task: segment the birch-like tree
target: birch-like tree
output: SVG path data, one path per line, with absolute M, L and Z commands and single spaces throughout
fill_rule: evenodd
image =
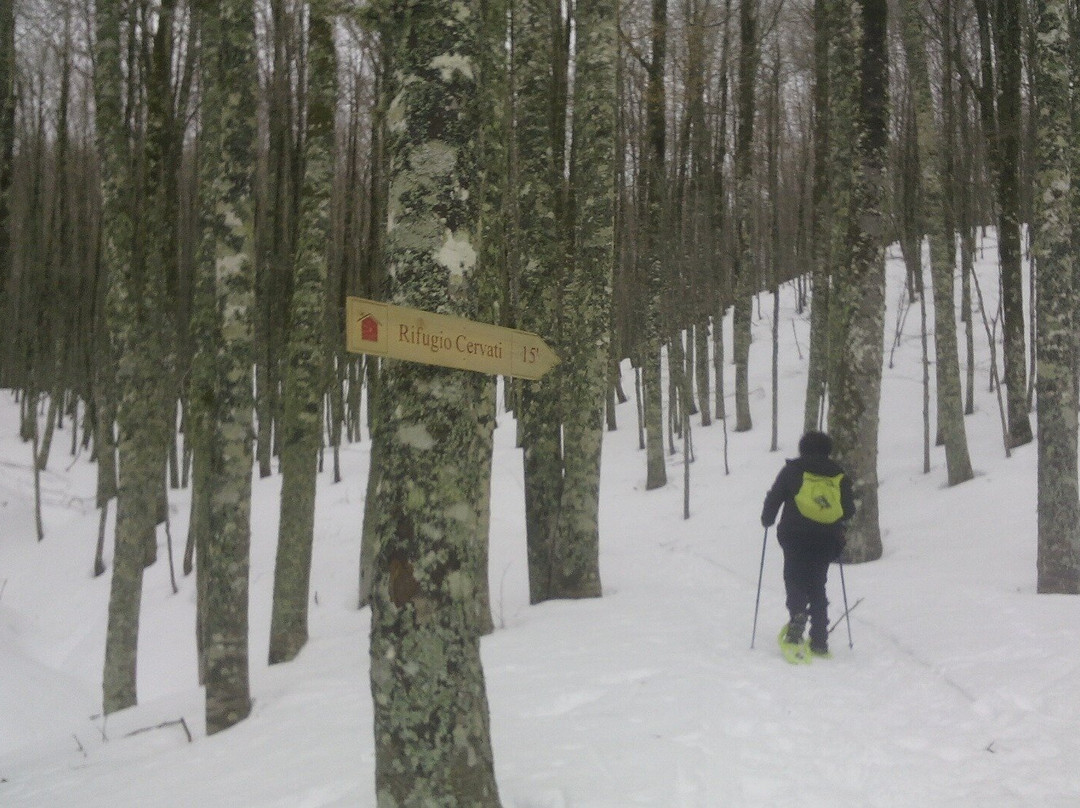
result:
M 610 333 L 611 280 L 614 260 L 615 8 L 604 0 L 566 5 L 566 14 L 556 14 L 557 4 L 525 5 L 516 19 L 520 110 L 517 139 L 520 173 L 518 180 L 521 232 L 521 314 L 524 326 L 551 339 L 563 362 L 543 380 L 522 383 L 522 443 L 525 459 L 527 534 L 531 601 L 599 596 L 599 474 Z M 575 66 L 572 99 L 567 80 L 571 58 Z M 564 121 L 571 120 L 568 143 Z
M 1036 151 L 1036 209 L 1034 244 L 1037 266 L 1036 282 L 1038 455 L 1038 527 L 1037 586 L 1040 593 L 1080 594 L 1080 503 L 1077 480 L 1078 447 L 1076 322 L 1077 318 L 1076 255 L 1074 237 L 1077 185 L 1075 158 L 1076 88 L 1071 84 L 1078 45 L 1068 0 L 1040 0 L 1036 3 L 1037 47 L 1035 78 L 1038 124 Z
M 541 334 L 558 352 L 562 350 L 559 290 L 564 281 L 566 235 L 561 226 L 566 224 L 565 133 L 568 30 L 559 3 L 551 0 L 528 0 L 514 5 L 515 147 L 517 232 L 514 248 L 519 274 L 518 322 L 521 328 Z M 558 370 L 535 382 L 521 383 L 519 419 L 524 472 L 527 556 L 529 566 L 531 603 L 549 598 L 549 575 L 556 522 L 563 489 L 563 442 L 561 437 L 560 378 Z
M 995 0 L 992 4 L 992 27 L 989 0 L 975 0 L 982 45 L 982 80 L 980 88 L 983 127 L 988 137 L 987 157 L 993 176 L 997 210 L 998 252 L 1001 280 L 1003 353 L 1009 439 L 1012 447 L 1028 443 L 1032 440 L 1027 393 L 1027 363 L 1021 241 L 1021 198 L 1020 175 L 1023 116 L 1022 81 L 1022 26 L 1023 4 L 1020 0 Z
M 102 178 L 103 213 L 102 264 L 114 273 L 127 259 L 130 228 L 130 211 L 123 203 L 121 189 L 131 181 L 124 168 L 129 164 L 128 135 L 124 128 L 123 81 L 121 49 L 122 3 L 104 0 L 95 7 L 94 89 L 97 118 L 96 135 Z M 117 518 L 113 580 L 110 593 L 109 622 L 103 678 L 103 709 L 108 713 L 137 703 L 136 672 L 139 609 L 144 558 L 139 556 L 144 530 L 131 530 L 130 504 L 122 522 Z
M 913 144 L 917 151 L 907 169 L 917 173 L 908 181 L 912 186 L 905 252 L 913 282 L 917 284 L 923 275 L 922 256 L 923 232 L 929 235 L 932 286 L 934 302 L 934 333 L 938 430 L 945 447 L 948 483 L 954 485 L 973 477 L 965 430 L 959 371 L 954 278 L 956 272 L 955 129 L 955 56 L 953 10 L 952 0 L 943 0 L 934 16 L 939 22 L 938 31 L 941 43 L 940 106 L 935 106 L 926 44 L 929 39 L 927 16 L 919 3 L 909 2 L 902 6 L 901 29 L 913 102 L 910 107 Z
M 306 643 L 310 572 L 314 529 L 318 453 L 321 447 L 322 401 L 327 377 L 325 320 L 328 249 L 330 244 L 330 206 L 335 154 L 336 66 L 331 7 L 328 0 L 312 0 L 307 21 L 308 47 L 307 123 L 301 216 L 287 341 L 281 445 L 282 486 L 269 653 L 270 663 L 291 660 Z
M 832 78 L 834 121 L 833 163 L 836 182 L 834 231 L 835 279 L 830 300 L 830 332 L 829 425 L 839 457 L 851 478 L 858 510 L 847 532 L 846 558 L 850 561 L 877 560 L 882 553 L 877 494 L 877 457 L 885 298 L 885 243 L 888 235 L 883 210 L 884 171 L 887 140 L 888 79 L 887 8 L 884 0 L 839 1 Z
M 160 270 L 170 244 L 165 232 L 169 220 L 166 173 L 174 169 L 169 160 L 172 24 L 175 2 L 164 2 L 158 10 L 156 35 L 143 26 L 132 25 L 125 4 L 119 0 L 103 0 L 95 7 L 95 79 L 96 125 L 103 186 L 102 265 L 108 277 L 108 325 L 116 358 L 118 479 L 116 529 L 103 680 L 104 708 L 108 713 L 135 704 L 138 630 L 143 568 L 156 560 L 156 528 L 165 481 L 164 338 L 164 279 Z
M 15 19 L 14 2 L 8 1 L 0 5 L 0 303 L 4 303 L 7 294 L 8 282 L 12 272 L 11 250 L 13 245 L 10 194 L 12 185 L 15 136 Z
M 301 45 L 302 27 L 296 10 L 304 5 L 287 0 L 266 0 L 266 30 L 261 53 L 265 78 L 265 147 L 258 152 L 255 252 L 256 292 L 255 337 L 256 352 L 256 416 L 257 436 L 255 455 L 261 478 L 272 474 L 272 457 L 281 453 L 284 367 L 287 352 L 289 312 L 293 294 L 302 191 L 303 91 L 307 70 Z
M 665 80 L 668 36 L 668 13 L 667 0 L 651 0 L 651 53 L 647 65 L 647 81 L 645 89 L 645 139 L 642 158 L 645 201 L 639 256 L 643 263 L 644 293 L 644 337 L 641 350 L 642 375 L 644 387 L 644 416 L 647 450 L 647 471 L 646 488 L 650 490 L 667 485 L 667 476 L 664 453 L 663 414 L 663 389 L 661 385 L 661 349 L 664 326 L 661 315 L 662 273 L 665 244 L 664 214 L 666 203 L 666 122 L 667 96 Z
M 508 37 L 509 0 L 483 0 L 482 5 L 482 45 L 478 62 L 481 127 L 479 134 L 479 252 L 476 279 L 479 318 L 485 322 L 510 324 L 513 316 L 510 293 L 512 270 L 510 227 L 515 218 L 513 199 L 514 171 L 511 160 L 512 147 L 511 59 Z M 486 635 L 494 630 L 490 599 L 488 541 L 491 513 L 491 464 L 483 464 L 475 480 L 472 495 L 478 521 L 478 532 L 485 540 L 478 542 L 474 556 L 476 589 L 472 612 L 478 633 Z M 480 395 L 493 401 L 496 377 L 486 377 L 484 381 L 490 389 Z M 486 425 L 481 434 L 494 436 Z M 478 450 L 487 454 L 492 448 L 483 446 Z M 495 411 L 488 415 L 494 421 Z
M 820 429 L 823 421 L 823 409 L 828 378 L 829 332 L 831 203 L 830 196 L 830 43 L 832 35 L 832 14 L 835 4 L 827 0 L 814 0 L 812 15 L 813 33 L 813 88 L 812 93 L 813 115 L 813 139 L 810 244 L 812 259 L 812 284 L 811 329 L 804 414 L 804 431 Z
M 245 718 L 250 710 L 248 635 L 248 592 L 253 420 L 252 368 L 253 364 L 253 180 L 257 126 L 255 97 L 257 86 L 254 6 L 246 0 L 199 0 L 195 6 L 201 31 L 201 183 L 204 236 L 200 302 L 202 382 L 195 394 L 202 398 L 204 434 L 197 447 L 206 453 L 204 475 L 196 479 L 195 495 L 207 498 L 204 542 L 199 546 L 202 642 L 206 691 L 206 726 L 208 735 L 227 728 Z
M 548 574 L 551 597 L 593 597 L 601 594 L 599 555 L 599 497 L 604 404 L 609 353 L 612 275 L 614 266 L 615 182 L 615 125 L 617 37 L 617 4 L 615 0 L 579 0 L 574 6 L 576 24 L 569 210 L 573 245 L 562 298 L 567 326 L 561 366 L 556 370 L 562 374 L 563 487 Z
M 945 448 L 948 484 L 955 485 L 973 477 L 966 436 L 960 379 L 955 294 L 957 216 L 955 202 L 956 165 L 955 144 L 955 62 L 953 0 L 942 0 L 939 13 L 942 46 L 941 73 L 941 121 L 934 141 L 937 147 L 924 163 L 931 175 L 927 196 L 932 285 L 934 297 L 935 357 L 938 429 Z
M 493 769 L 486 691 L 479 651 L 479 633 L 470 612 L 476 589 L 475 546 L 484 539 L 472 494 L 483 465 L 490 463 L 492 388 L 480 374 L 388 360 L 384 369 L 382 421 L 376 426 L 384 447 L 378 491 L 379 507 L 372 525 L 377 548 L 371 602 L 370 680 L 374 705 L 375 771 L 378 806 L 498 806 L 499 800 Z M 482 14 L 474 6 L 452 0 L 389 3 L 384 21 L 384 46 L 393 48 L 389 126 L 390 186 L 386 251 L 389 299 L 394 303 L 469 318 L 476 314 L 474 274 L 478 252 L 476 198 L 478 110 L 477 76 Z
M 759 61 L 758 0 L 740 0 L 738 83 L 736 93 L 737 121 L 734 162 L 735 186 L 736 243 L 734 248 L 733 357 L 735 368 L 735 432 L 753 428 L 749 402 L 749 355 L 751 339 L 752 304 L 758 281 L 752 235 L 755 211 L 754 162 L 755 85 Z

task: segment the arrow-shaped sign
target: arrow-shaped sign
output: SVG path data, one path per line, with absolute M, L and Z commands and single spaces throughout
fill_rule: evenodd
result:
M 370 354 L 446 367 L 537 380 L 560 361 L 543 339 L 534 333 L 353 297 L 346 297 L 346 348 L 348 352 Z

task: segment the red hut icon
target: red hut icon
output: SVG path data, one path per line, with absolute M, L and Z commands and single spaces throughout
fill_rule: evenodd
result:
M 372 314 L 365 314 L 360 318 L 361 336 L 361 340 L 367 342 L 379 342 L 379 322 Z

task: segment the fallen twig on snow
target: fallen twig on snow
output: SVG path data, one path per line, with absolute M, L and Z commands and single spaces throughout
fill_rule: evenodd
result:
M 126 734 L 124 737 L 130 737 L 147 732 L 178 725 L 182 727 L 189 743 L 193 742 L 193 738 L 185 719 L 182 717 L 176 720 L 165 721 L 155 726 L 146 727 L 134 730 Z
M 828 633 L 831 634 L 840 624 L 865 598 L 860 598 L 853 603 L 835 622 L 829 629 Z

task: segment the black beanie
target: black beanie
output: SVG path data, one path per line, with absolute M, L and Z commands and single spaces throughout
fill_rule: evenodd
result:
M 804 434 L 799 442 L 799 452 L 801 456 L 820 456 L 827 457 L 831 454 L 832 446 L 832 440 L 827 434 L 817 431 L 811 431 Z

